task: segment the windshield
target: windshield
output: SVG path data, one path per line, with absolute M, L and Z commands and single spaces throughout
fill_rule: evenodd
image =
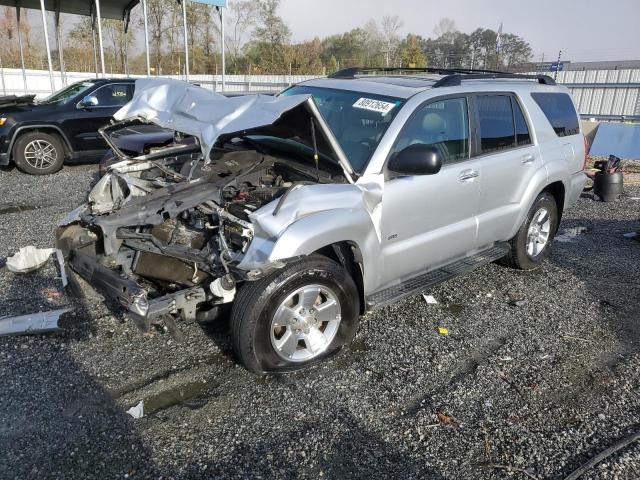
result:
M 79 94 L 87 90 L 93 86 L 95 82 L 89 81 L 83 81 L 75 83 L 55 92 L 51 95 L 39 101 L 39 103 L 53 103 L 60 102 L 65 103 Z
M 320 111 L 355 171 L 362 173 L 386 130 L 404 102 L 398 98 L 351 91 L 301 85 L 296 85 L 282 92 L 280 96 L 287 96 L 299 94 L 308 94 L 312 95 Z

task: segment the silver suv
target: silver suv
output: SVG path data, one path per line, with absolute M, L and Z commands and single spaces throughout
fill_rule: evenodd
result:
M 226 98 L 174 80 L 138 80 L 134 99 L 114 117 L 120 121 L 101 130 L 119 159 L 93 189 L 87 202 L 63 220 L 56 236 L 73 270 L 123 307 L 144 331 L 158 321 L 176 329 L 176 320 L 213 320 L 228 303 L 235 355 L 252 372 L 288 372 L 323 360 L 352 340 L 362 314 L 497 259 L 512 268 L 535 269 L 547 258 L 564 209 L 575 202 L 584 186 L 584 142 L 574 105 L 568 91 L 548 77 L 472 71 L 429 69 L 350 69 L 291 87 L 275 97 L 265 95 Z M 120 150 L 110 138 L 113 133 L 137 123 L 151 123 L 176 130 L 176 138 L 161 148 L 131 156 Z

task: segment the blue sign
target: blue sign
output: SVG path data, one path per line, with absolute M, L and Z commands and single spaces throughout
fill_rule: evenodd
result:
M 555 63 L 551 63 L 549 67 L 549 70 L 554 72 L 559 71 L 563 71 L 564 69 L 564 63 L 560 63 L 554 62 Z
M 196 3 L 206 4 L 209 5 L 226 8 L 227 6 L 227 0 L 190 0 Z

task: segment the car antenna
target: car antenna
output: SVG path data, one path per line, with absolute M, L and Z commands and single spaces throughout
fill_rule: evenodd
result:
M 318 166 L 319 159 L 317 147 L 315 128 L 314 119 L 313 117 L 310 118 L 311 122 L 311 131 L 313 147 L 313 158 L 315 162 L 317 179 L 318 183 L 320 182 L 319 169 L 319 164 Z

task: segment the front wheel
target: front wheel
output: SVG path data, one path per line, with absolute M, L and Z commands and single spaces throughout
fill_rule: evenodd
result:
M 15 143 L 13 150 L 13 157 L 17 167 L 22 171 L 34 175 L 42 175 L 54 173 L 61 169 L 64 161 L 64 148 L 62 142 L 58 136 L 42 132 L 30 132 L 20 136 Z
M 337 351 L 352 340 L 358 326 L 359 297 L 356 285 L 347 271 L 334 261 L 319 255 L 313 255 L 294 263 L 260 280 L 244 284 L 236 296 L 231 315 L 232 334 L 235 353 L 246 368 L 255 373 L 277 373 L 297 370 L 319 362 Z
M 549 256 L 553 239 L 557 230 L 559 221 L 558 214 L 558 209 L 555 199 L 550 193 L 542 192 L 535 200 L 517 234 L 510 242 L 510 252 L 503 258 L 503 263 L 514 268 L 525 270 L 531 270 L 539 267 L 544 260 Z

